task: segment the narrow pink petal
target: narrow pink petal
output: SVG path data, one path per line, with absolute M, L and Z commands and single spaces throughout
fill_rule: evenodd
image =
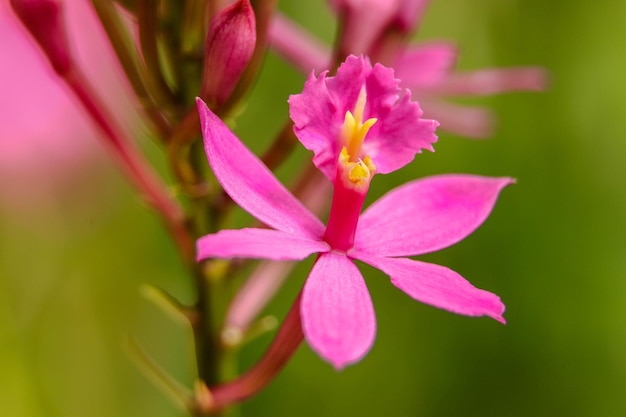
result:
M 437 265 L 404 258 L 386 258 L 355 252 L 350 255 L 381 270 L 389 275 L 393 284 L 413 298 L 424 303 L 459 314 L 470 316 L 487 316 L 505 324 L 503 315 L 505 307 L 498 296 L 487 291 L 476 288 L 459 274 L 445 267 Z
M 483 139 L 492 135 L 495 123 L 495 118 L 491 110 L 480 107 L 471 107 L 438 100 L 432 100 L 423 94 L 420 98 L 420 102 L 423 106 L 426 115 L 440 122 L 441 128 L 450 132 L 473 139 Z
M 278 260 L 301 260 L 313 253 L 320 252 L 326 252 L 330 249 L 327 243 L 283 232 L 278 230 L 250 228 L 235 230 L 222 230 L 216 233 L 203 236 L 197 242 L 197 259 L 201 260 L 212 257 L 223 258 L 254 258 Z
M 224 322 L 224 328 L 243 334 L 255 320 L 280 288 L 290 274 L 297 262 L 287 261 L 262 261 L 255 268 L 235 294 L 228 308 Z
M 197 102 L 204 139 L 205 151 L 212 169 L 218 180 L 225 190 L 235 202 L 263 223 L 282 231 L 315 239 L 319 239 L 324 233 L 324 225 L 290 193 L 274 176 L 260 160 L 247 149 L 216 115 L 198 98 Z
M 396 16 L 396 24 L 399 25 L 402 30 L 409 32 L 416 30 L 419 25 L 420 24 L 425 11 L 431 0 L 399 0 L 398 10 Z
M 301 71 L 306 74 L 314 70 L 317 71 L 328 69 L 331 58 L 331 53 L 330 48 L 314 37 L 304 29 L 277 11 L 275 14 L 268 31 L 269 42 L 274 50 L 294 65 Z
M 360 360 L 369 350 L 373 344 L 376 332 L 376 321 L 372 302 L 362 276 L 356 266 L 342 253 L 330 252 L 321 255 L 314 265 L 303 289 L 301 309 L 303 330 L 307 342 L 321 357 L 330 362 L 338 369 Z
M 408 256 L 428 253 L 447 247 L 460 241 L 470 234 L 483 223 L 492 211 L 500 191 L 515 181 L 510 178 L 495 178 L 467 175 L 441 175 L 426 178 L 408 183 L 391 191 L 370 206 L 360 218 L 355 237 L 355 249 L 380 256 Z
M 489 95 L 517 91 L 542 91 L 546 89 L 548 85 L 548 76 L 545 68 L 535 67 L 516 67 L 512 68 L 504 68 L 486 69 L 454 73 L 435 90 L 442 95 L 465 96 Z
M 458 49 L 454 44 L 447 42 L 432 42 L 422 44 L 409 48 L 397 57 L 394 63 L 394 67 L 396 72 L 396 76 L 401 80 L 402 86 L 412 89 L 416 93 L 423 89 L 428 89 L 438 85 L 448 77 L 452 71 L 456 63 L 458 56 Z

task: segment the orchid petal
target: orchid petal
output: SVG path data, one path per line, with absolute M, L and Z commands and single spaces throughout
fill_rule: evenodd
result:
M 548 80 L 547 72 L 544 68 L 536 67 L 514 67 L 512 68 L 499 68 L 460 72 L 451 74 L 449 78 L 437 88 L 437 93 L 443 95 L 466 96 L 480 96 L 519 91 L 542 91 L 547 88 Z
M 488 316 L 500 322 L 505 323 L 503 315 L 505 307 L 498 296 L 487 291 L 476 288 L 470 282 L 454 271 L 442 266 L 403 258 L 386 258 L 355 252 L 352 256 L 381 270 L 389 275 L 393 284 L 411 297 L 423 303 L 455 313 L 470 316 Z
M 468 236 L 485 221 L 493 208 L 500 191 L 515 181 L 510 178 L 495 178 L 467 175 L 441 175 L 426 178 L 408 183 L 391 191 L 374 203 L 362 214 L 357 227 L 355 238 L 355 250 L 383 256 L 406 256 L 424 254 L 444 248 L 456 243 Z
M 376 321 L 372 302 L 362 276 L 355 264 L 342 253 L 330 252 L 321 255 L 314 265 L 303 289 L 301 308 L 303 331 L 308 343 L 319 355 L 339 369 L 364 357 L 374 342 L 376 330 Z
M 405 52 L 399 54 L 394 63 L 396 75 L 402 81 L 402 85 L 413 90 L 415 92 L 434 87 L 446 80 L 453 70 L 458 57 L 458 52 L 457 48 L 454 44 L 447 42 L 431 42 L 408 48 Z
M 205 148 L 209 163 L 216 177 L 224 189 L 235 202 L 263 223 L 282 231 L 315 239 L 319 239 L 323 234 L 325 226 L 307 209 L 282 185 L 259 159 L 248 150 L 226 126 L 199 98 L 197 102 L 201 122 Z
M 376 123 L 370 130 L 363 144 L 363 153 L 370 157 L 376 167 L 376 173 L 386 174 L 401 168 L 411 162 L 417 153 L 421 153 L 422 148 L 434 152 L 432 144 L 437 141 L 436 129 L 439 124 L 436 120 L 421 119 L 422 112 L 417 102 L 410 102 L 411 94 L 407 89 L 404 95 L 394 106 L 393 110 L 380 107 L 371 113 L 376 115 L 382 119 L 380 123 Z M 374 102 L 373 107 L 380 103 Z
M 197 259 L 202 260 L 210 257 L 227 258 L 239 257 L 244 258 L 253 258 L 279 260 L 301 260 L 313 253 L 320 252 L 325 252 L 330 249 L 327 243 L 319 240 L 314 240 L 276 230 L 252 228 L 245 228 L 237 230 L 222 230 L 216 233 L 203 236 L 197 241 Z
M 424 107 L 427 116 L 439 121 L 441 128 L 453 133 L 473 139 L 483 139 L 492 135 L 495 123 L 495 116 L 491 110 L 483 107 L 469 107 L 426 97 L 422 97 L 420 102 Z
M 290 116 L 294 123 L 294 132 L 304 147 L 314 153 L 313 162 L 318 169 L 330 180 L 334 179 L 336 172 L 336 165 L 339 152 L 339 142 L 337 138 L 344 116 L 339 110 L 338 105 L 334 97 L 328 90 L 326 83 L 327 72 L 323 72 L 317 79 L 312 72 L 305 84 L 302 93 L 297 95 L 291 95 L 288 99 Z
M 288 61 L 292 63 L 301 71 L 306 74 L 314 70 L 318 71 L 329 68 L 331 57 L 331 52 L 328 46 L 321 42 L 300 26 L 279 12 L 276 12 L 268 29 L 268 35 L 269 41 L 275 50 Z
M 399 25 L 402 30 L 406 32 L 415 31 L 420 23 L 424 14 L 425 10 L 430 2 L 430 0 L 399 0 L 398 9 L 395 20 L 397 25 Z

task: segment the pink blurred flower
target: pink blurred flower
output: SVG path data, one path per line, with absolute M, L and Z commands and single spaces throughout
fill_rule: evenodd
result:
M 0 53 L 2 57 L 0 68 L 0 84 L 3 93 L 0 97 L 0 187 L 6 196 L 2 201 L 24 205 L 50 197 L 51 190 L 59 191 L 69 186 L 75 185 L 98 165 L 101 149 L 94 137 L 99 134 L 63 83 L 54 72 L 43 53 L 21 25 L 8 4 L 9 0 L 0 0 Z M 90 5 L 85 1 L 64 1 L 64 9 L 70 40 L 79 64 L 91 79 L 97 80 L 98 91 L 113 110 L 114 114 L 128 127 L 135 117 L 128 93 L 129 89 L 119 67 L 115 62 L 114 54 Z
M 407 139 L 402 134 L 384 138 L 384 125 L 390 121 L 411 126 L 419 125 L 419 108 L 405 97 L 397 105 L 397 85 L 381 65 L 371 68 L 365 59 L 352 57 L 335 76 L 309 80 L 303 94 L 291 100 L 292 112 L 300 121 L 299 133 L 316 153 L 316 163 L 328 177 L 331 172 L 330 155 L 336 155 L 333 174 L 334 196 L 327 228 L 281 185 L 273 175 L 202 102 L 198 103 L 207 157 L 217 179 L 236 203 L 272 229 L 223 230 L 200 238 L 197 244 L 197 259 L 242 257 L 278 260 L 300 260 L 314 253 L 320 254 L 303 288 L 301 306 L 303 333 L 314 350 L 338 369 L 361 359 L 371 347 L 375 338 L 376 322 L 372 302 L 362 277 L 353 260 L 357 259 L 382 270 L 390 276 L 393 284 L 417 300 L 457 313 L 472 316 L 486 315 L 503 322 L 504 306 L 496 295 L 476 288 L 457 273 L 441 266 L 412 260 L 404 257 L 429 253 L 457 243 L 478 227 L 489 215 L 501 189 L 513 181 L 508 178 L 492 178 L 464 175 L 442 175 L 411 182 L 389 192 L 360 215 L 363 203 L 377 164 L 383 167 L 381 172 L 388 172 L 409 162 L 421 147 L 429 147 L 434 135 L 432 131 L 409 146 L 392 147 L 394 138 Z M 344 121 L 337 130 L 335 112 L 345 111 Z M 366 146 L 371 131 L 373 146 Z M 374 129 L 380 119 L 381 127 L 376 135 Z M 342 148 L 337 152 L 338 147 L 328 141 L 337 141 Z
M 538 67 L 519 67 L 460 72 L 455 70 L 458 53 L 457 47 L 448 42 L 433 42 L 414 46 L 406 45 L 406 40 L 398 44 L 397 39 L 387 39 L 385 33 L 400 32 L 400 39 L 418 26 L 428 2 L 424 0 L 332 0 L 331 4 L 338 13 L 343 25 L 338 47 L 340 58 L 351 53 L 366 54 L 375 59 L 381 59 L 384 64 L 394 68 L 402 86 L 410 89 L 421 104 L 426 115 L 439 121 L 442 128 L 467 137 L 479 138 L 490 136 L 494 122 L 491 111 L 485 108 L 461 106 L 448 101 L 449 97 L 487 95 L 516 91 L 541 91 L 546 88 L 547 78 L 545 70 Z M 281 14 L 276 14 L 269 31 L 269 39 L 274 49 L 304 73 L 328 69 L 332 59 L 330 48 L 320 42 L 296 24 Z

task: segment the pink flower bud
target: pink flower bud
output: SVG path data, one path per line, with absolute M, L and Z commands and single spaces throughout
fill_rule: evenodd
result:
M 221 104 L 229 98 L 236 84 L 251 58 L 256 44 L 256 26 L 254 13 L 249 0 L 238 0 L 233 4 L 219 12 L 212 20 L 207 37 L 202 88 L 202 96 L 210 103 Z
M 16 14 L 46 54 L 56 72 L 60 75 L 66 74 L 72 64 L 66 32 L 62 14 L 61 5 L 57 0 L 11 0 L 11 4 Z

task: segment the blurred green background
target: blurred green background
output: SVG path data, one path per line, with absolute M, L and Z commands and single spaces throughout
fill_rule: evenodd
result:
M 442 132 L 434 154 L 423 154 L 401 172 L 375 178 L 369 200 L 415 176 L 454 172 L 517 177 L 518 184 L 505 190 L 489 220 L 464 242 L 423 258 L 453 268 L 478 286 L 499 294 L 507 306 L 505 327 L 491 320 L 462 317 L 419 304 L 391 286 L 386 277 L 370 268 L 362 268 L 373 298 L 378 318 L 378 338 L 368 357 L 338 374 L 304 345 L 272 385 L 242 407 L 243 416 L 461 416 L 501 417 L 532 416 L 609 417 L 626 415 L 626 196 L 623 184 L 626 177 L 626 59 L 624 52 L 626 2 L 511 0 L 433 0 L 416 40 L 451 38 L 462 47 L 461 69 L 540 64 L 551 72 L 551 88 L 544 94 L 509 94 L 475 101 L 495 109 L 500 124 L 492 140 L 470 141 Z M 194 292 L 158 219 L 145 208 L 112 164 L 99 171 L 79 193 L 58 195 L 54 201 L 21 211 L 2 204 L 0 229 L 0 416 L 181 416 L 186 415 L 136 368 L 122 345 L 131 334 L 170 372 L 189 386 L 194 378 L 190 330 L 164 314 L 139 294 L 141 283 L 157 284 L 189 303 Z M 285 120 L 287 95 L 301 91 L 304 77 L 271 53 L 260 79 L 236 132 L 256 151 L 264 149 Z M 283 0 L 279 7 L 323 39 L 332 40 L 333 18 L 322 0 L 308 2 Z M 299 289 L 311 264 L 310 260 L 299 267 L 266 312 L 282 318 Z M 268 334 L 242 349 L 242 369 L 252 365 L 272 338 Z M 291 169 L 311 158 L 300 149 L 279 174 L 288 179 Z M 157 146 L 146 146 L 157 164 L 164 165 Z

